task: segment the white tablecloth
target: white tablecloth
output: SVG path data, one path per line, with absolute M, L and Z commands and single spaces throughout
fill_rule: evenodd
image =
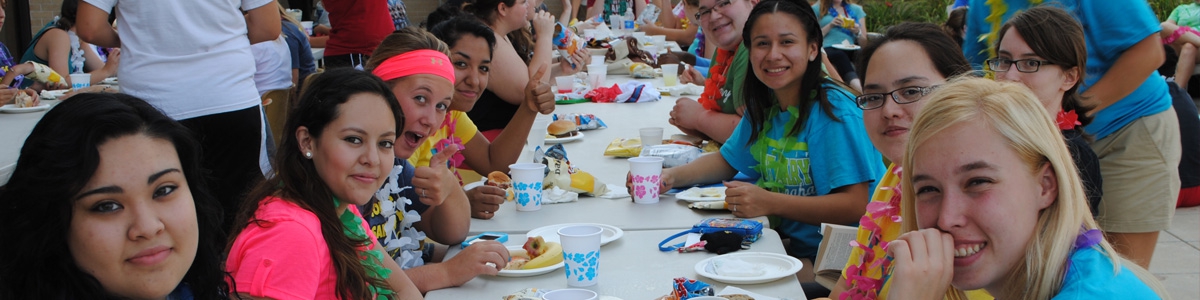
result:
M 16 164 L 20 150 L 28 136 L 39 120 L 45 115 L 48 110 L 36 112 L 11 114 L 9 113 L 0 113 L 0 185 L 6 184 L 11 176 Z M 60 102 L 57 100 L 42 100 L 43 103 L 54 105 Z
M 644 300 L 657 298 L 670 292 L 673 278 L 682 277 L 701 280 L 714 286 L 717 292 L 728 285 L 699 275 L 693 270 L 697 262 L 717 255 L 705 252 L 682 253 L 658 251 L 657 244 L 679 230 L 648 230 L 643 231 L 626 231 L 624 237 L 602 247 L 598 275 L 600 284 L 587 288 L 605 296 L 612 296 L 627 300 Z M 425 299 L 481 299 L 494 300 L 526 288 L 536 288 L 549 290 L 567 288 L 564 271 L 560 269 L 549 273 L 528 277 L 511 278 L 507 277 L 480 276 L 459 287 L 430 291 Z M 793 275 L 766 283 L 737 286 L 752 292 L 767 296 L 794 299 L 806 299 L 801 286 Z M 778 234 L 771 230 L 765 230 L 762 237 L 749 249 L 738 252 L 755 252 L 784 253 L 784 249 Z M 521 245 L 525 240 L 525 235 L 511 235 L 506 245 Z M 448 256 L 457 253 L 455 248 Z

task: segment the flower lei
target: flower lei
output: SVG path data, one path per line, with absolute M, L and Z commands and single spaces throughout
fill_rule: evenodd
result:
M 1060 111 L 1056 117 L 1056 121 L 1057 125 L 1060 130 L 1068 130 L 1073 129 L 1077 126 L 1082 125 L 1078 120 L 1078 116 L 1075 111 L 1071 110 L 1072 111 Z
M 869 231 L 871 235 L 867 245 L 860 244 L 857 240 L 850 241 L 850 246 L 862 250 L 862 254 L 857 264 L 846 268 L 844 273 L 848 283 L 849 289 L 840 296 L 840 300 L 876 299 L 891 275 L 887 272 L 893 259 L 886 257 L 875 257 L 875 252 L 872 248 L 876 245 L 886 250 L 889 241 L 883 241 L 881 223 L 888 220 L 897 224 L 901 222 L 900 209 L 901 196 L 899 182 L 892 186 L 880 186 L 879 190 L 889 190 L 893 192 L 892 197 L 886 202 L 877 202 L 873 201 L 866 206 L 867 214 L 860 219 L 860 228 Z M 875 278 L 864 275 L 864 271 L 873 269 L 883 270 L 881 278 Z M 896 166 L 892 173 L 899 179 L 902 173 L 902 167 Z
M 459 151 L 452 155 L 447 163 L 456 177 L 461 185 L 463 180 L 457 169 L 461 166 L 465 159 L 462 153 L 465 148 L 461 139 L 454 135 L 457 121 L 457 119 L 451 117 L 452 113 L 447 113 L 443 122 L 443 128 L 447 133 L 447 137 L 437 141 L 434 145 L 433 154 L 435 155 L 451 145 L 457 145 L 459 150 Z
M 990 13 L 985 19 L 986 22 L 990 23 L 991 29 L 989 33 L 982 35 L 977 39 L 981 42 L 986 42 L 987 45 L 993 45 L 998 38 L 1000 29 L 1004 20 L 1003 18 L 1005 14 L 1009 9 L 1007 2 L 1004 0 L 987 0 L 986 3 L 990 9 Z M 995 47 L 987 47 L 988 57 L 997 57 L 997 55 Z M 1041 4 L 1044 0 L 1028 0 L 1029 6 L 1035 6 Z M 985 68 L 991 68 L 985 65 Z
M 750 148 L 750 153 L 757 153 L 761 161 L 752 168 L 762 175 L 768 174 L 768 170 L 786 170 L 787 165 L 782 158 L 787 146 L 793 144 L 796 137 L 797 136 L 785 133 L 783 139 L 776 144 L 768 141 L 766 134 L 772 130 L 773 122 L 770 121 L 778 115 L 780 111 L 779 105 L 774 105 L 769 110 L 770 112 L 765 120 L 763 127 L 758 138 Z M 760 176 L 755 185 L 773 192 L 783 192 L 786 187 L 780 180 L 767 180 L 766 176 Z M 795 106 L 790 106 L 786 109 L 790 114 L 790 118 L 786 123 L 785 130 L 790 130 L 799 121 L 799 108 Z M 774 144 L 778 145 L 778 149 L 777 159 L 773 160 L 768 159 L 770 153 L 768 144 Z
M 367 250 L 365 245 L 358 250 L 358 256 L 368 276 L 385 281 L 391 275 L 391 271 L 381 265 L 384 258 L 382 251 L 375 251 Z M 343 233 L 350 238 L 358 240 L 366 240 L 371 243 L 369 236 L 362 227 L 363 219 L 348 209 L 339 216 L 343 226 Z M 394 295 L 393 291 L 387 288 L 371 285 L 367 285 L 371 292 L 376 295 L 376 299 L 389 299 L 388 295 Z M 333 202 L 335 207 L 340 206 L 341 201 L 334 197 Z
M 704 89 L 698 101 L 704 108 L 712 111 L 721 112 L 722 109 L 718 103 L 718 98 L 724 98 L 721 94 L 721 88 L 723 88 L 727 80 L 726 73 L 731 61 L 737 50 L 729 51 L 722 49 L 717 49 L 717 55 L 709 71 L 709 78 L 704 85 Z

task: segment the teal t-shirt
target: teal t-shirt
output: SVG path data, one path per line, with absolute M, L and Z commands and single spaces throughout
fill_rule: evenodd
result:
M 727 163 L 738 171 L 765 183 L 775 183 L 780 186 L 768 189 L 774 192 L 803 196 L 825 196 L 840 187 L 865 182 L 878 182 L 885 172 L 881 154 L 872 145 L 866 133 L 861 111 L 854 103 L 852 94 L 828 82 L 821 86 L 826 90 L 833 107 L 832 111 L 838 120 L 831 119 L 818 105 L 802 108 L 811 110 L 800 133 L 785 140 L 785 135 L 791 129 L 786 125 L 793 117 L 792 110 L 780 112 L 770 119 L 770 129 L 759 135 L 759 139 L 768 145 L 763 151 L 747 144 L 752 129 L 748 114 L 744 115 L 727 142 L 721 147 L 720 152 Z M 818 225 L 783 219 L 777 229 L 791 239 L 790 249 L 798 257 L 814 257 L 821 239 Z
M 857 44 L 857 32 L 841 27 L 834 27 L 824 36 L 823 47 L 829 47 L 843 42 L 843 40 L 847 40 L 852 44 Z M 855 20 L 857 24 L 861 24 L 861 21 L 866 18 L 866 13 L 860 5 L 844 3 L 849 5 L 847 10 L 850 18 Z M 819 24 L 823 27 L 832 22 L 837 12 L 832 7 L 820 20 Z M 817 15 L 821 15 L 820 8 L 820 3 L 810 6 Z
M 1118 272 L 1114 274 L 1112 261 L 1094 247 L 1087 247 L 1079 250 L 1072 254 L 1069 260 L 1069 264 L 1060 292 L 1051 299 L 1057 300 L 1110 299 L 1162 299 L 1130 270 L 1122 265 Z
M 1194 28 L 1200 27 L 1200 4 L 1194 3 L 1182 4 L 1175 8 L 1169 15 L 1168 20 L 1173 21 L 1178 25 L 1182 26 L 1186 26 Z

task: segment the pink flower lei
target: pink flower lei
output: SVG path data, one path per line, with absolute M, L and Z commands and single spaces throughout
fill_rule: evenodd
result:
M 896 223 L 901 223 L 900 207 L 901 195 L 898 181 L 896 185 L 880 187 L 878 189 L 894 191 L 888 202 L 872 202 L 868 204 L 866 209 L 869 214 L 862 216 L 859 227 L 871 233 L 868 244 L 864 245 L 855 240 L 850 242 L 850 246 L 861 249 L 863 251 L 856 265 L 849 266 L 844 272 L 849 289 L 840 295 L 839 300 L 847 300 L 876 299 L 890 276 L 887 272 L 892 260 L 886 257 L 877 257 L 872 249 L 876 244 L 886 250 L 888 242 L 883 240 L 881 223 L 886 220 Z M 880 279 L 865 275 L 866 271 L 872 269 L 882 270 Z M 902 167 L 895 167 L 893 173 L 899 178 L 902 173 Z

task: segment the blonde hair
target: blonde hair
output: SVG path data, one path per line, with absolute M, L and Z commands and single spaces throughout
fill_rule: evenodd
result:
M 1100 229 L 1091 215 L 1078 171 L 1055 123 L 1031 91 L 1020 84 L 999 82 L 980 78 L 958 78 L 942 86 L 925 100 L 926 104 L 915 120 L 911 130 L 902 166 L 914 166 L 914 153 L 926 142 L 948 128 L 964 122 L 984 122 L 1005 138 L 1006 142 L 1033 174 L 1048 162 L 1058 179 L 1057 199 L 1039 213 L 1033 237 L 1026 250 L 1024 263 L 1013 267 L 1004 280 L 1018 284 L 1010 285 L 1009 289 L 992 294 L 998 299 L 1050 299 L 1060 291 L 1075 241 L 1081 230 Z M 1165 298 L 1161 284 L 1143 269 L 1119 257 L 1106 239 L 1096 245 L 1111 261 L 1116 275 L 1122 265 L 1131 270 L 1145 283 Z M 915 192 L 910 175 L 902 177 L 902 233 L 916 230 Z M 965 299 L 965 295 L 954 287 L 947 294 L 947 299 Z
M 294 24 L 303 31 L 304 28 L 300 21 L 297 20 L 289 15 L 284 7 L 275 0 L 275 5 L 277 6 L 282 19 L 282 20 L 290 22 Z

